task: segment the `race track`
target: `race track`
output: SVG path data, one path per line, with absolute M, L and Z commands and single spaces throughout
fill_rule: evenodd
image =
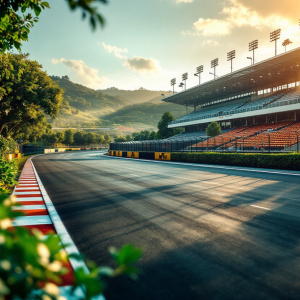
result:
M 40 178 L 73 240 L 81 252 L 101 265 L 113 265 L 107 250 L 110 246 L 120 247 L 124 244 L 131 243 L 144 249 L 144 255 L 139 264 L 143 272 L 138 281 L 133 281 L 127 278 L 114 279 L 105 293 L 106 300 L 118 299 L 143 300 L 171 300 L 195 299 L 199 300 L 268 299 L 300 299 L 300 176 L 288 175 L 281 171 L 277 173 L 259 172 L 250 172 L 246 169 L 232 168 L 220 168 L 137 160 L 103 156 L 96 152 L 73 152 L 38 156 L 32 160 Z

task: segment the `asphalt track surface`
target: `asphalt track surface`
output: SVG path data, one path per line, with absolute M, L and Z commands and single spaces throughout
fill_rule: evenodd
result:
M 95 152 L 70 153 L 42 155 L 32 159 L 37 171 L 62 220 L 76 245 L 87 257 L 102 265 L 114 265 L 107 251 L 109 246 L 121 247 L 122 244 L 131 243 L 144 249 L 144 255 L 138 265 L 144 271 L 137 282 L 124 278 L 114 279 L 105 293 L 106 299 L 136 299 L 140 300 L 179 299 L 244 299 L 300 299 L 300 176 L 292 176 L 284 174 L 264 173 L 222 168 L 207 167 L 100 156 Z

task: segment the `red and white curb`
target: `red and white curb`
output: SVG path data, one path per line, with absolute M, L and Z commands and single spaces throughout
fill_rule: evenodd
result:
M 36 228 L 45 235 L 52 233 L 57 234 L 60 238 L 63 245 L 69 245 L 65 249 L 68 254 L 74 253 L 79 254 L 79 252 L 72 239 L 68 233 L 59 216 L 40 179 L 30 158 L 28 159 L 24 166 L 18 182 L 19 183 L 15 188 L 13 193 L 22 207 L 13 208 L 21 211 L 26 215 L 16 218 L 13 222 L 13 226 L 21 226 L 31 230 Z M 69 270 L 69 272 L 62 276 L 62 281 L 59 288 L 60 288 L 61 295 L 71 300 L 82 298 L 84 293 L 78 288 L 74 297 L 67 296 L 68 291 L 74 282 L 74 270 L 80 267 L 84 268 L 87 273 L 90 272 L 83 260 L 79 261 L 71 259 L 63 266 Z M 106 300 L 102 295 L 93 299 L 97 300 Z

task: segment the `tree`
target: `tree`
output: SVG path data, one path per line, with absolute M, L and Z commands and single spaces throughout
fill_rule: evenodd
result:
M 152 131 L 149 136 L 149 140 L 155 140 L 157 137 L 157 135 L 155 131 Z
M 50 8 L 49 3 L 45 1 L 37 0 L 7 0 L 3 1 L 0 1 L 0 47 L 3 53 L 7 50 L 15 48 L 20 51 L 23 41 L 28 41 L 28 35 L 32 27 L 34 27 L 34 23 L 38 22 L 40 13 L 46 8 Z M 89 14 L 90 24 L 93 30 L 96 28 L 97 24 L 103 27 L 104 23 L 103 16 L 97 12 L 97 7 L 92 6 L 95 2 L 105 3 L 109 0 L 66 0 L 71 10 L 82 9 L 82 18 L 85 18 Z M 32 16 L 31 11 L 34 10 L 35 17 Z
M 83 145 L 84 143 L 83 133 L 81 131 L 76 131 L 78 132 L 74 133 L 73 139 L 74 137 L 74 143 L 77 145 Z
M 20 54 L 13 54 L 7 53 L 5 54 L 0 54 L 0 133 L 4 136 L 12 135 L 16 131 L 25 126 L 29 126 L 32 124 L 37 124 L 42 118 L 44 114 L 48 115 L 54 119 L 58 114 L 63 101 L 63 90 L 59 87 L 57 83 L 53 82 L 46 72 L 42 71 L 42 66 L 36 62 L 28 59 L 28 55 Z
M 132 141 L 132 137 L 129 133 L 127 136 L 126 134 L 126 140 L 128 141 Z
M 64 141 L 65 137 L 65 135 L 63 131 L 58 131 L 60 132 L 56 132 L 57 142 L 62 143 Z
M 72 144 L 74 142 L 73 135 L 73 131 L 70 129 L 69 129 L 65 131 L 65 143 L 68 145 Z
M 166 112 L 162 115 L 161 119 L 158 124 L 158 129 L 157 136 L 159 139 L 163 139 L 168 138 L 179 133 L 181 131 L 178 129 L 168 128 L 168 123 L 174 121 L 174 118 L 171 113 L 167 112 Z
M 107 144 L 111 142 L 111 138 L 109 134 L 105 134 L 104 137 L 104 143 Z
M 114 139 L 115 142 L 126 142 L 127 141 L 125 137 L 121 136 L 116 136 Z
M 92 133 L 90 132 L 85 135 L 86 143 L 88 145 L 94 144 L 96 140 L 96 138 L 95 133 Z
M 221 128 L 219 124 L 215 121 L 214 121 L 210 123 L 206 129 L 206 132 L 207 136 L 213 137 L 218 135 L 221 134 Z
M 45 141 L 51 145 L 52 145 L 56 144 L 58 140 L 56 134 L 54 133 L 50 134 L 44 136 Z
M 71 79 L 67 76 L 69 75 L 64 75 L 66 76 L 62 76 L 62 79 L 69 80 Z
M 11 136 L 16 140 L 23 140 L 24 143 L 31 142 L 36 142 L 37 140 L 41 140 L 43 135 L 53 133 L 51 124 L 47 123 L 47 121 L 43 113 L 39 112 L 36 119 L 30 120 L 32 121 L 23 123 L 23 127 L 19 127 L 12 132 Z

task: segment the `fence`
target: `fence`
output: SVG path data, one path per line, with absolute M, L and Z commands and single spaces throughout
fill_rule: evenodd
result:
M 248 137 L 238 136 L 230 136 L 226 135 L 226 137 L 218 136 L 211 138 L 192 137 L 187 139 L 182 139 L 178 138 L 174 139 L 143 141 L 138 141 L 114 143 L 110 143 L 109 150 L 143 152 L 205 152 L 209 151 L 218 152 L 292 152 L 299 152 L 299 132 L 291 132 L 284 135 L 279 135 L 274 132 L 269 133 L 265 132 L 265 133 Z

